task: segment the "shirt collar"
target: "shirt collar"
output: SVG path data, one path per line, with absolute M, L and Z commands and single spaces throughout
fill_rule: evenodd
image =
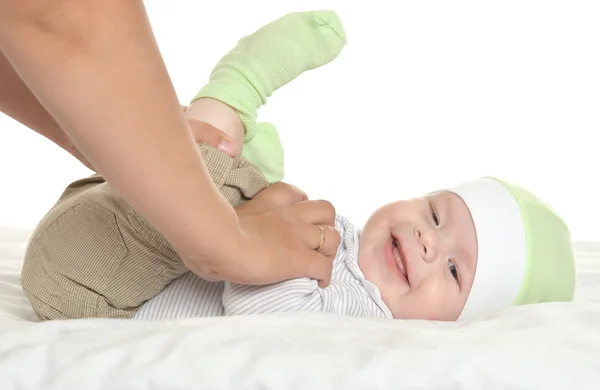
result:
M 344 231 L 339 232 L 342 234 L 342 239 L 346 248 L 348 256 L 345 261 L 348 269 L 361 283 L 367 293 L 384 314 L 386 318 L 393 319 L 393 315 L 381 297 L 380 291 L 376 285 L 366 279 L 358 264 L 358 257 L 360 249 L 360 236 L 361 230 L 355 228 L 348 220 L 341 216 L 342 220 L 340 222 Z

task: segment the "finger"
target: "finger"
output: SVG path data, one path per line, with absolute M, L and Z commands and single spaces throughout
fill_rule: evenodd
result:
M 304 240 L 309 247 L 311 249 L 325 256 L 329 257 L 333 256 L 334 257 L 337 252 L 341 239 L 339 232 L 333 227 L 325 225 L 307 225 L 305 232 L 303 232 L 303 236 Z
M 334 258 L 337 253 L 339 247 L 341 242 L 341 236 L 339 232 L 335 227 L 324 225 L 323 227 L 325 230 L 325 237 L 326 237 L 324 245 L 320 252 L 326 256 Z
M 307 200 L 306 193 L 297 187 L 287 183 L 279 182 L 273 184 L 259 192 L 253 199 L 263 203 L 269 209 L 273 209 L 286 207 L 299 202 Z
M 315 251 L 309 251 L 298 260 L 302 262 L 302 266 L 306 271 L 302 273 L 304 276 L 318 281 L 319 287 L 324 288 L 328 286 L 331 280 L 331 275 L 333 267 L 333 260 Z
M 330 202 L 323 200 L 308 200 L 299 202 L 290 206 L 290 212 L 294 213 L 302 220 L 308 223 L 316 225 L 319 224 L 324 225 L 335 226 L 335 218 L 336 214 L 334 206 Z
M 235 209 L 238 215 L 243 214 L 245 215 L 262 213 L 289 206 L 307 199 L 306 194 L 300 188 L 287 183 L 279 182 L 269 186 L 262 190 L 251 199 L 235 207 Z
M 184 113 L 188 108 L 188 106 L 182 105 L 180 105 L 181 108 Z
M 207 123 L 193 119 L 188 119 L 188 123 L 192 131 L 195 141 L 199 144 L 204 143 L 222 151 L 231 157 L 235 157 L 238 151 L 237 147 L 231 138 L 226 134 L 217 128 Z

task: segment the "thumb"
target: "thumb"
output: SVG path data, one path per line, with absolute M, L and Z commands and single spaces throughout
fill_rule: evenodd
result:
M 188 119 L 188 124 L 191 130 L 196 143 L 200 144 L 203 143 L 216 148 L 222 151 L 230 157 L 235 157 L 238 152 L 235 144 L 230 137 L 219 129 L 207 123 L 193 119 Z

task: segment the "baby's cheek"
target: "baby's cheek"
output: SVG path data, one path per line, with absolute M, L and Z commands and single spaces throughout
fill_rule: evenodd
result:
M 438 320 L 441 316 L 438 308 L 433 306 L 428 302 L 415 296 L 408 296 L 393 307 L 389 307 L 395 318 L 400 319 L 434 320 Z
M 432 300 L 428 294 L 424 294 L 417 290 L 414 290 L 409 293 L 401 295 L 394 296 L 390 299 L 386 300 L 386 303 L 390 309 L 395 318 L 400 319 L 411 319 L 436 320 L 439 315 L 440 310 L 435 300 Z
M 444 285 L 430 281 L 422 284 L 417 290 L 413 292 L 415 300 L 419 308 L 419 318 L 427 320 L 438 321 L 442 321 L 450 319 L 452 316 L 452 306 L 448 300 L 448 292 Z

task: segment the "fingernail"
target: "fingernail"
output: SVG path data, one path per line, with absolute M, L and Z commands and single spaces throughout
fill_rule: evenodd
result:
M 224 138 L 219 142 L 218 149 L 222 151 L 230 156 L 233 156 L 235 152 L 235 146 L 232 140 L 231 140 Z

